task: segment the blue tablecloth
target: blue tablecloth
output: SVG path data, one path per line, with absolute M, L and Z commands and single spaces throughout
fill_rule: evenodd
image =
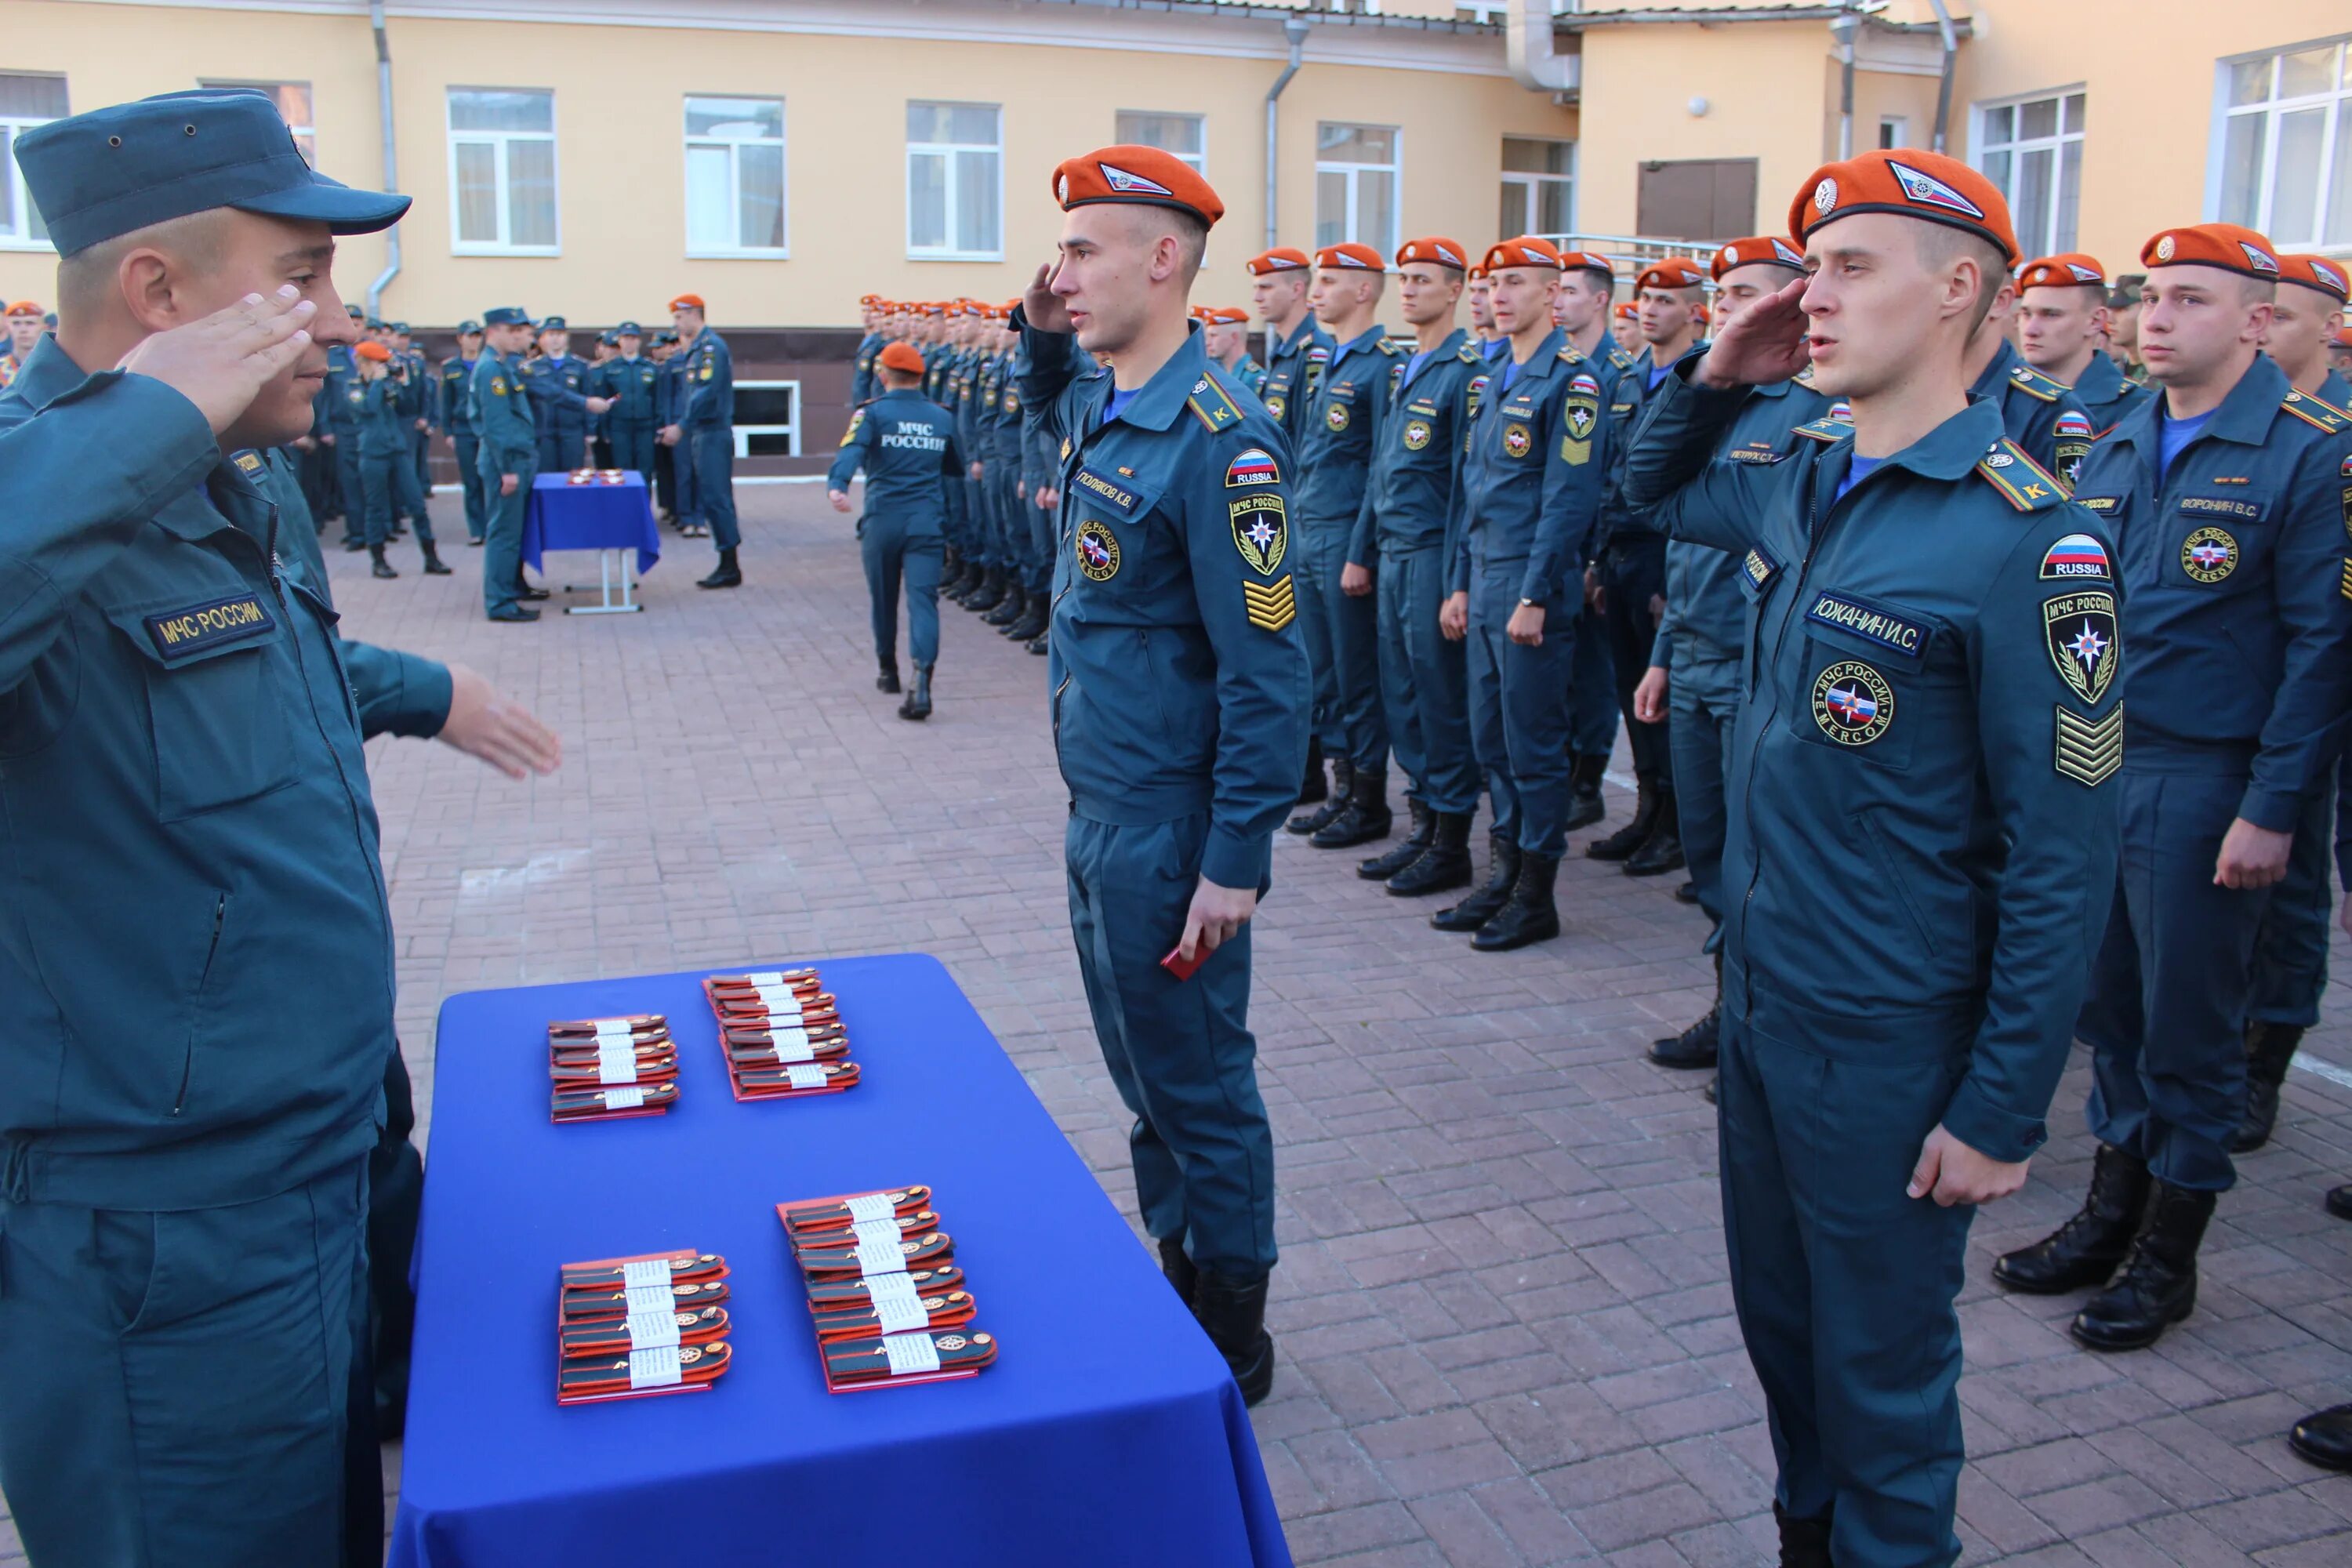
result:
M 927 955 L 823 961 L 865 1079 L 843 1096 L 763 1104 L 732 1100 L 698 973 L 461 994 L 440 1016 L 411 1394 L 392 1562 L 395 1568 L 595 1568 L 603 1563 L 1020 1565 L 1024 1568 L 1287 1568 L 1290 1560 L 1237 1387 L 1155 1267 L 943 967 Z M 910 1183 L 929 1183 L 1001 1360 L 975 1381 L 833 1396 L 825 1393 L 800 1280 L 772 1205 L 779 1201 Z M 566 1408 L 554 1403 L 556 1272 L 561 1262 L 677 1247 L 724 1253 L 730 1265 L 733 1367 L 710 1392 Z M 546 1022 L 642 1010 L 667 1013 L 681 1050 L 681 1100 L 667 1117 L 555 1127 L 547 1119 Z
M 573 485 L 566 473 L 542 474 L 536 477 L 526 508 L 521 547 L 522 559 L 534 570 L 541 570 L 543 551 L 636 549 L 638 574 L 650 570 L 660 554 L 660 535 L 642 475 L 627 470 L 623 483 Z

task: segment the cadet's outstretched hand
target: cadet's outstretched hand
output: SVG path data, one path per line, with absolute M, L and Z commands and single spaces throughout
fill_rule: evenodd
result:
M 163 382 L 196 405 L 216 435 L 226 430 L 245 413 L 262 388 L 296 362 L 312 341 L 307 328 L 318 307 L 289 284 L 267 299 L 256 293 L 202 320 L 146 338 L 124 355 L 118 368 Z
M 530 773 L 551 773 L 560 765 L 562 750 L 559 737 L 527 710 L 497 693 L 485 678 L 465 665 L 453 663 L 448 667 L 453 686 L 449 712 L 436 738 L 491 765 L 513 779 L 522 779 Z
M 1808 320 L 1800 303 L 1811 279 L 1803 276 L 1736 313 L 1713 340 L 1692 378 L 1701 384 L 1718 389 L 1742 385 L 1771 384 L 1793 376 L 1809 363 Z
M 2015 1194 L 2024 1184 L 2030 1162 L 2006 1163 L 1990 1158 L 1953 1136 L 1939 1123 L 1927 1136 L 1906 1192 L 1914 1199 L 1932 1195 L 1937 1205 L 1979 1205 Z
M 1187 963 L 1207 954 L 1237 933 L 1253 915 L 1257 899 L 1255 889 L 1225 888 L 1202 878 L 1189 909 L 1184 931 L 1177 951 Z
M 2226 888 L 2246 889 L 2267 887 L 2281 881 L 2285 874 L 2293 835 L 2264 829 L 2239 817 L 2231 824 L 2218 856 L 2213 883 Z
M 1032 327 L 1046 332 L 1069 333 L 1072 330 L 1066 310 L 1061 300 L 1051 291 L 1051 284 L 1058 273 L 1061 263 L 1057 259 L 1055 263 L 1040 266 L 1033 281 L 1024 293 L 1023 307 L 1025 319 Z

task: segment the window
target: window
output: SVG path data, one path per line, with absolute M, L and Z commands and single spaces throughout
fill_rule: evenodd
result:
M 1911 146 L 1907 117 L 1889 115 L 1880 118 L 1878 147 L 1882 150 L 1891 150 Z
M 1575 143 L 1568 142 L 1508 137 L 1503 138 L 1499 235 L 1568 235 L 1574 227 L 1573 184 Z
M 19 179 L 14 143 L 17 134 L 68 114 L 67 83 L 63 77 L 0 73 L 0 248 L 45 248 L 49 242 L 47 226 Z
M 1977 166 L 2008 200 L 2019 242 L 2029 258 L 2075 249 L 2085 106 L 2084 93 L 2075 91 L 1978 108 Z
M 782 255 L 786 249 L 783 104 L 782 100 L 689 97 L 685 103 L 687 247 L 688 256 Z
M 931 259 L 1002 259 L 1002 199 L 1001 110 L 994 105 L 909 101 L 907 107 L 907 247 L 909 258 Z
M 1171 114 L 1122 110 L 1116 117 L 1116 141 L 1121 144 L 1150 146 L 1170 153 L 1189 165 L 1194 172 L 1205 174 L 1205 132 L 1203 117 L 1194 114 Z
M 1397 229 L 1401 177 L 1400 134 L 1396 128 L 1324 122 L 1318 127 L 1316 245 L 1319 247 L 1345 242 L 1362 243 L 1388 257 L 1402 240 Z
M 2255 228 L 2285 251 L 2352 246 L 2352 40 L 2338 40 L 2223 65 L 2225 104 L 2221 140 L 2220 219 Z
M 315 167 L 317 163 L 312 89 L 309 83 L 273 82 L 205 79 L 198 85 L 209 89 L 240 89 L 257 91 L 270 98 L 287 124 L 305 160 Z
M 560 245 L 553 98 L 551 90 L 450 88 L 446 93 L 451 170 L 453 254 L 555 254 Z

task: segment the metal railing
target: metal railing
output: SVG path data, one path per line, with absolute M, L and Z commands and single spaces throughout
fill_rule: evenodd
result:
M 1722 242 L 1663 238 L 1655 237 L 1571 233 L 1537 235 L 1562 250 L 1585 250 L 1609 257 L 1620 279 L 1630 281 L 1649 265 L 1669 258 L 1686 258 L 1704 264 L 1709 263 Z

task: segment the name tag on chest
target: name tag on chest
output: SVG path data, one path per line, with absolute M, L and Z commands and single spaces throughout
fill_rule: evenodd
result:
M 240 595 L 144 616 L 143 624 L 155 647 L 166 663 L 175 663 L 226 645 L 265 637 L 274 631 L 276 621 L 256 595 Z
M 1081 467 L 1071 482 L 1101 505 L 1114 511 L 1121 518 L 1131 521 L 1138 513 L 1141 504 L 1140 495 L 1124 479 L 1105 475 L 1090 467 Z
M 1854 598 L 1829 592 L 1818 593 L 1806 613 L 1806 619 L 1851 633 L 1908 658 L 1919 658 L 1925 651 L 1929 631 L 1925 626 Z

